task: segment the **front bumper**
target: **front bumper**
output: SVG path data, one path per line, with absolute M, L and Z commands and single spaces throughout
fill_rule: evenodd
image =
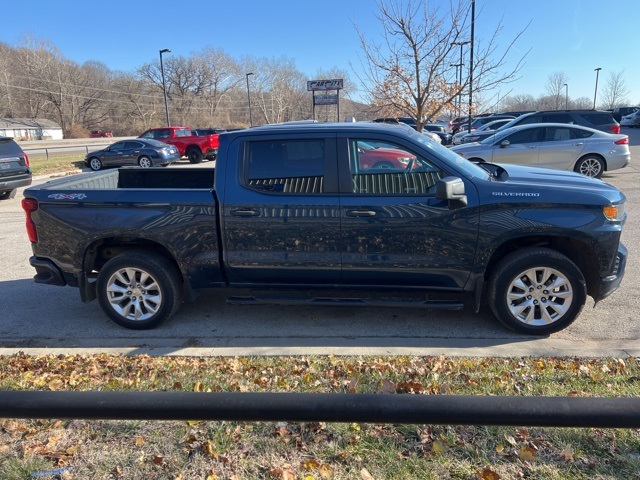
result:
M 601 280 L 598 297 L 595 298 L 596 302 L 601 300 L 607 297 L 616 290 L 618 289 L 624 276 L 624 275 L 628 253 L 627 249 L 621 242 L 618 247 L 618 251 L 616 255 L 615 262 L 612 272 L 607 276 L 602 278 Z

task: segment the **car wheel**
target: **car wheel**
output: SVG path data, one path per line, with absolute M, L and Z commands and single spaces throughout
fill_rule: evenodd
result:
M 108 261 L 99 272 L 97 283 L 97 296 L 102 310 L 116 323 L 129 329 L 147 329 L 155 327 L 175 314 L 182 302 L 182 288 L 179 270 L 168 260 L 162 256 L 141 251 L 133 250 L 121 254 Z
M 11 198 L 12 198 L 15 196 L 17 189 L 13 189 L 11 190 L 0 192 L 0 200 L 5 200 Z
M 151 160 L 148 156 L 141 156 L 138 160 L 138 165 L 143 168 L 148 168 L 153 166 L 153 164 Z
M 394 168 L 394 165 L 392 163 L 388 162 L 379 162 L 379 163 L 374 164 L 372 168 L 377 169 L 390 169 Z
M 94 171 L 99 171 L 103 166 L 103 164 L 100 159 L 96 157 L 92 157 L 89 161 L 89 167 Z
M 187 156 L 189 160 L 192 164 L 196 164 L 201 163 L 201 162 L 203 158 L 202 152 L 198 149 L 196 148 L 192 148 L 187 152 Z
M 547 335 L 565 328 L 573 322 L 580 313 L 586 301 L 586 282 L 580 269 L 567 257 L 554 250 L 540 247 L 522 249 L 505 256 L 495 266 L 488 285 L 488 296 L 490 307 L 499 321 L 509 328 L 522 333 L 542 335 Z
M 579 160 L 576 164 L 574 170 L 575 171 L 589 177 L 596 178 L 600 178 L 604 170 L 604 163 L 602 159 L 596 156 L 592 155 L 587 155 Z

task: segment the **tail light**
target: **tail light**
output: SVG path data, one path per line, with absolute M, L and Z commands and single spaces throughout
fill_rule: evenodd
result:
M 23 153 L 24 158 L 26 166 L 28 167 L 30 166 L 29 159 L 26 153 Z
M 629 143 L 628 135 L 614 142 L 617 145 L 628 145 Z
M 26 214 L 26 228 L 28 235 L 28 237 L 31 243 L 37 243 L 38 239 L 37 233 L 36 226 L 31 217 L 32 213 L 38 209 L 38 203 L 36 199 L 28 198 L 22 199 L 22 207 Z
M 618 134 L 620 133 L 620 126 L 618 123 L 617 125 L 610 126 L 607 128 L 613 132 L 611 133 Z

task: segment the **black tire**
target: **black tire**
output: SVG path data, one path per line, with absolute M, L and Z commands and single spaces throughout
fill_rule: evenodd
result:
M 4 200 L 9 199 L 15 197 L 15 196 L 17 189 L 13 189 L 11 190 L 0 192 L 0 200 Z
M 391 169 L 395 168 L 393 164 L 389 162 L 379 162 L 372 166 L 374 167 L 371 168 L 378 169 Z
M 563 329 L 572 323 L 580 313 L 586 301 L 586 282 L 580 269 L 568 258 L 557 251 L 542 247 L 535 247 L 516 251 L 502 258 L 494 268 L 488 284 L 488 302 L 494 314 L 500 322 L 509 328 L 521 333 L 537 335 L 547 335 Z M 545 288 L 555 284 L 555 288 Z
M 197 148 L 192 148 L 187 152 L 187 156 L 189 160 L 192 164 L 197 164 L 202 162 L 203 156 L 201 151 Z
M 600 157 L 593 155 L 587 155 L 576 162 L 574 169 L 574 171 L 582 174 L 589 177 L 594 178 L 600 178 L 602 174 L 605 170 L 605 166 L 604 162 Z
M 98 171 L 103 168 L 103 164 L 101 160 L 97 157 L 93 157 L 89 159 L 88 164 L 90 168 L 94 171 Z
M 137 250 L 133 250 L 121 254 L 108 261 L 99 272 L 97 283 L 97 296 L 102 310 L 117 324 L 130 329 L 149 329 L 155 327 L 175 314 L 182 302 L 182 285 L 179 271 L 169 260 L 159 255 Z
M 153 166 L 153 163 L 151 159 L 147 156 L 141 156 L 138 160 L 138 166 L 142 167 L 143 168 L 148 168 Z

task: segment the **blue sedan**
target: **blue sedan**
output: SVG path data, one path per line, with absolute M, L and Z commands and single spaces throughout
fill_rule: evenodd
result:
M 125 166 L 136 165 L 145 168 L 159 165 L 166 166 L 175 161 L 179 160 L 180 156 L 176 147 L 153 139 L 135 139 L 116 142 L 102 150 L 88 153 L 84 161 L 85 165 L 96 171 L 104 167 L 113 166 Z

